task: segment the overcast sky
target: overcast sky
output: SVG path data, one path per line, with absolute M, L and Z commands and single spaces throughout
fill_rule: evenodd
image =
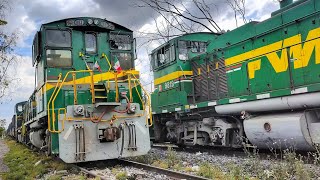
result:
M 16 52 L 22 59 L 10 73 L 20 79 L 19 83 L 10 97 L 3 100 L 0 105 L 0 119 L 7 118 L 7 125 L 10 123 L 13 112 L 14 104 L 28 99 L 34 89 L 34 70 L 31 64 L 31 47 L 33 38 L 35 33 L 39 28 L 42 23 L 72 17 L 87 16 L 105 18 L 110 21 L 123 25 L 136 32 L 146 31 L 151 32 L 155 29 L 154 19 L 159 19 L 157 14 L 150 9 L 144 8 L 138 8 L 136 5 L 139 1 L 131 0 L 31 0 L 9 0 L 12 9 L 8 14 L 6 19 L 9 23 L 5 26 L 1 26 L 6 32 L 20 31 L 21 35 Z M 246 0 L 246 15 L 249 20 L 261 21 L 270 17 L 270 13 L 280 8 L 276 0 L 266 0 L 262 1 L 252 0 Z M 216 4 L 219 8 L 211 10 L 216 20 L 222 29 L 229 30 L 235 28 L 235 22 L 233 14 L 231 10 L 223 0 L 211 0 L 208 2 Z M 154 43 L 147 47 L 143 46 L 137 50 L 138 54 L 138 60 L 136 69 L 141 70 L 141 75 L 145 84 L 151 81 L 151 77 L 152 73 L 149 72 L 149 65 L 148 52 L 160 44 Z M 191 6 L 185 7 L 192 12 L 195 7 Z M 138 42 L 143 41 L 138 39 Z

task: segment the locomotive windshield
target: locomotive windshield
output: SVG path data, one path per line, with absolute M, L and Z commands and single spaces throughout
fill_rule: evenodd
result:
M 19 111 L 17 112 L 22 112 L 23 108 L 23 106 L 22 105 L 18 105 L 17 110 Z
M 153 63 L 153 67 L 156 68 L 163 66 L 172 62 L 175 60 L 175 50 L 173 45 L 166 45 L 166 46 L 161 48 L 155 52 L 151 55 Z
M 49 29 L 47 30 L 46 31 L 46 42 L 47 48 L 46 52 L 47 64 L 48 67 L 71 67 L 72 65 L 71 51 L 69 50 L 65 50 L 65 48 L 71 47 L 71 32 L 66 30 L 55 30 Z
M 114 61 L 115 63 L 117 59 L 118 60 L 122 69 L 124 70 L 128 70 L 133 68 L 132 57 L 131 51 L 130 53 L 122 52 L 116 52 L 118 53 L 113 53 Z
M 132 48 L 132 40 L 131 35 L 125 34 L 110 33 L 110 41 L 109 39 L 111 49 L 116 50 L 131 50 Z
M 70 67 L 72 66 L 71 51 L 69 50 L 52 50 L 48 49 L 47 51 L 46 49 L 47 61 L 47 65 L 50 67 Z
M 128 34 L 119 34 L 119 32 L 110 32 L 109 42 L 110 48 L 113 52 L 112 53 L 113 59 L 113 63 L 119 61 L 119 63 L 121 67 L 121 69 L 126 70 L 128 70 L 134 68 L 132 53 L 132 44 L 133 40 L 132 35 Z
M 46 30 L 46 45 L 52 47 L 71 47 L 71 33 L 69 31 L 65 30 Z
M 179 47 L 179 59 L 182 60 L 188 60 L 189 58 L 189 52 L 194 53 L 202 53 L 206 52 L 207 44 L 206 42 L 194 41 L 186 41 L 180 40 L 178 45 Z

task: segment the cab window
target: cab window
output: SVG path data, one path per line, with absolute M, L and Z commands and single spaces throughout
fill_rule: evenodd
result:
M 94 54 L 97 53 L 97 37 L 95 33 L 86 33 L 85 36 L 85 44 L 86 52 L 90 54 Z
M 47 31 L 46 29 L 46 45 L 50 47 L 71 47 L 71 33 L 69 31 L 65 30 L 52 30 L 48 29 Z
M 175 50 L 173 45 L 167 45 L 159 49 L 153 53 L 152 53 L 151 57 L 153 62 L 153 68 L 157 68 L 163 66 L 172 62 L 175 61 Z
M 206 52 L 206 44 L 208 44 L 204 42 L 192 41 L 191 42 L 191 52 L 194 53 L 202 53 Z
M 19 111 L 17 112 L 22 112 L 23 108 L 23 106 L 22 105 L 18 105 L 17 110 Z
M 46 63 L 48 67 L 71 67 L 72 65 L 72 57 L 70 48 L 71 46 L 71 32 L 67 30 L 59 30 L 47 29 L 46 32 L 46 44 L 47 48 L 46 53 L 46 58 L 47 62 Z
M 198 54 L 204 53 L 206 52 L 207 44 L 206 42 L 196 41 L 188 41 L 180 40 L 178 43 L 179 59 L 182 60 L 188 60 L 189 58 L 189 53 L 200 53 Z
M 128 52 L 114 52 L 113 54 L 112 52 L 113 58 L 113 63 L 114 63 L 118 60 L 122 70 L 126 70 L 133 69 L 133 61 L 132 54 Z
M 41 47 L 40 49 L 40 41 L 41 37 L 40 36 L 40 32 L 37 32 L 34 38 L 32 48 L 32 54 L 33 64 L 32 62 L 33 66 L 38 60 L 39 62 L 40 56 L 41 53 L 40 52 Z
M 132 39 L 131 35 L 127 34 L 110 33 L 109 44 L 110 42 L 110 48 L 113 50 L 131 50 L 132 48 Z
M 69 50 L 56 50 L 48 49 L 47 51 L 46 49 L 47 62 L 47 66 L 50 67 L 71 67 L 72 65 L 71 51 Z
M 179 49 L 179 59 L 182 60 L 188 60 L 188 42 L 186 41 L 179 41 L 178 45 Z

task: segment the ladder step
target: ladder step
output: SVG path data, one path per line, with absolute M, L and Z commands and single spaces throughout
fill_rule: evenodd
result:
M 107 99 L 107 96 L 95 96 L 96 99 Z
M 94 91 L 107 91 L 104 89 L 94 89 Z

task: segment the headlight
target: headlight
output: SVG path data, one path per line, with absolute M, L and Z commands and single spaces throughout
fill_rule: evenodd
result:
M 98 25 L 99 21 L 98 19 L 95 19 L 94 22 L 95 25 Z
M 89 25 L 92 25 L 93 24 L 93 20 L 92 19 L 88 19 L 87 21 Z
M 75 105 L 74 108 L 74 116 L 83 116 L 84 114 L 84 106 L 82 105 Z

